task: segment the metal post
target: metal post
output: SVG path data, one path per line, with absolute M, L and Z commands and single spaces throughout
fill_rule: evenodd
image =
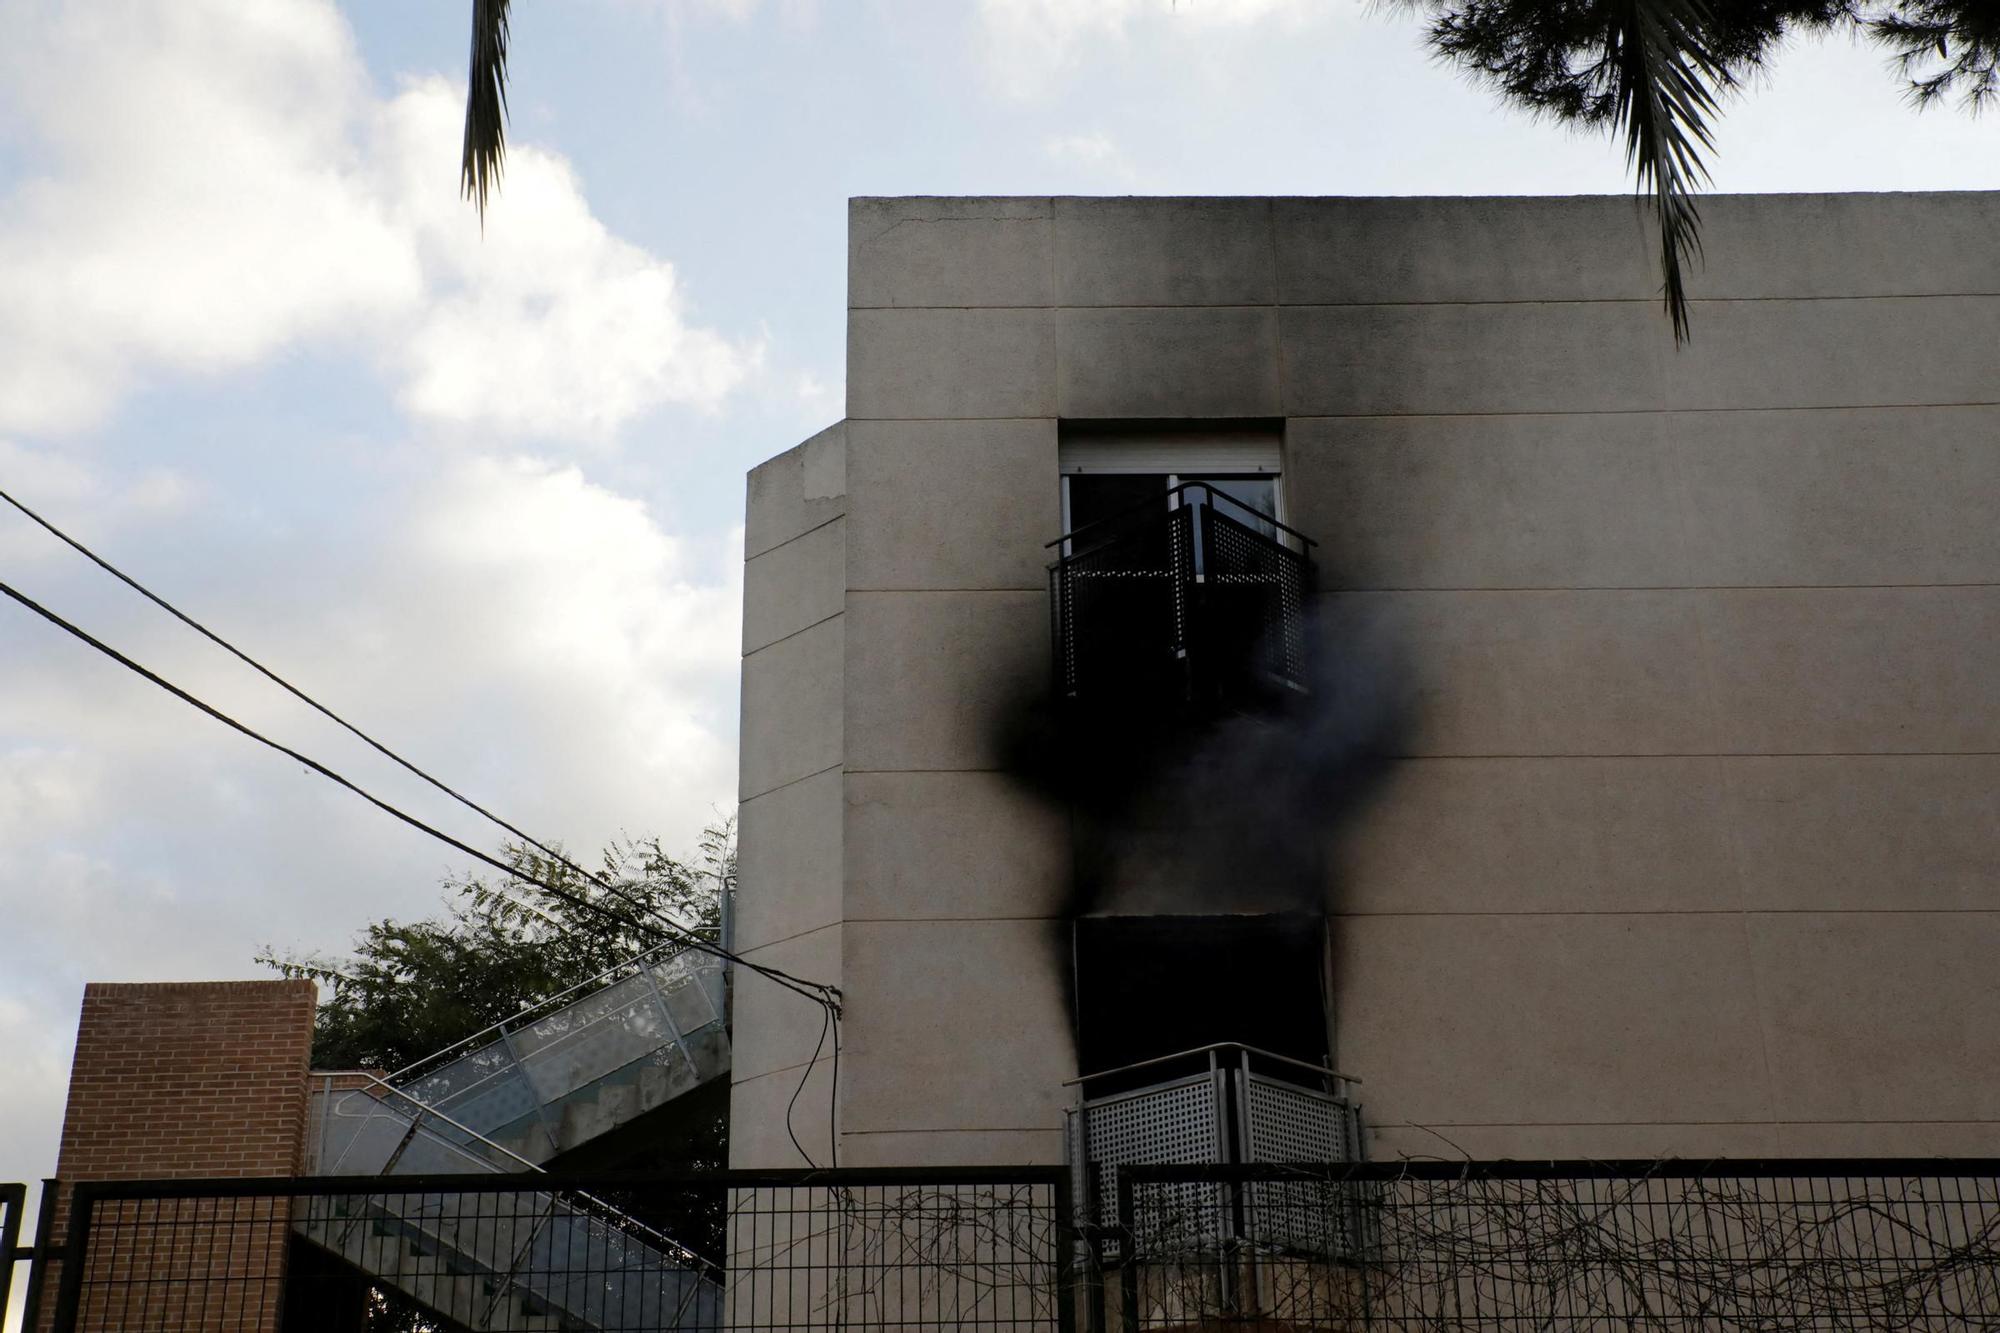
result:
M 319 1100 L 320 1118 L 319 1150 L 314 1159 L 319 1173 L 332 1174 L 329 1158 L 331 1123 L 333 1116 L 334 1075 L 330 1073 L 322 1078 L 322 1092 Z
M 26 1201 L 26 1187 L 24 1183 L 0 1183 L 0 1224 L 0 1318 L 3 1318 L 8 1307 L 15 1264 L 20 1256 L 18 1246 L 22 1212 Z
M 1055 1216 L 1054 1232 L 1056 1249 L 1055 1263 L 1056 1312 L 1058 1333 L 1076 1333 L 1078 1297 L 1077 1274 L 1077 1255 L 1082 1233 L 1077 1226 L 1069 1171 L 1065 1171 L 1055 1182 L 1053 1189 Z
M 1232 1183 L 1213 1186 L 1212 1200 L 1215 1212 L 1219 1298 L 1223 1314 L 1233 1314 L 1236 1310 L 1235 1238 L 1240 1229 L 1240 1188 Z M 1209 1054 L 1217 1131 L 1217 1158 L 1221 1164 L 1230 1165 L 1238 1162 L 1237 1135 L 1230 1093 L 1230 1071 L 1222 1066 L 1219 1051 L 1211 1050 Z
M 1138 1256 L 1134 1210 L 1134 1184 L 1121 1165 L 1114 1168 L 1121 1253 L 1121 1333 L 1137 1333 L 1139 1326 Z
M 640 971 L 656 1003 L 675 1044 L 692 1070 L 695 1066 L 695 1057 L 688 1045 L 684 1034 L 675 1019 L 654 974 L 652 964 L 641 965 Z M 727 996 L 728 976 L 728 964 L 725 959 L 723 966 L 725 982 L 725 1001 Z
M 63 1254 L 62 1270 L 52 1322 L 52 1333 L 76 1333 L 95 1198 L 90 1182 L 78 1182 L 73 1189 Z
M 515 1073 L 530 1093 L 538 1123 L 543 1131 L 552 1153 L 560 1151 L 560 1142 L 556 1128 L 551 1125 L 548 1110 L 544 1103 L 540 1090 L 529 1075 L 514 1043 L 512 1033 L 503 1020 L 496 1025 L 499 1040 L 506 1052 Z
M 55 1217 L 59 1186 L 56 1178 L 43 1178 L 35 1234 L 30 1254 L 30 1265 L 24 1296 L 24 1312 L 22 1328 L 30 1333 L 36 1329 L 48 1263 L 57 1252 L 50 1243 Z
M 525 1285 L 517 1280 L 517 1276 L 535 1242 L 545 1228 L 551 1227 L 560 1202 L 555 1196 L 546 1196 L 548 1201 L 548 1211 L 537 1220 L 513 1256 L 506 1273 L 499 1276 L 494 1292 L 483 1313 L 482 1324 L 488 1328 L 492 1327 L 494 1314 L 509 1294 L 517 1290 L 528 1290 Z
M 1235 1304 L 1248 1307 L 1238 1313 L 1254 1313 L 1258 1298 L 1255 1240 L 1269 1239 L 1267 1231 L 1251 1237 L 1252 1221 L 1268 1228 L 1268 1219 L 1254 1216 L 1255 1185 L 1232 1183 L 1228 1187 L 1230 1204 L 1229 1213 L 1231 1228 L 1229 1244 L 1243 1265 L 1242 1290 Z M 1235 1085 L 1235 1119 L 1231 1163 L 1245 1163 L 1257 1160 L 1254 1145 L 1250 1095 L 1251 1055 L 1246 1049 L 1236 1052 Z M 1227 1269 L 1232 1281 L 1236 1280 L 1236 1258 L 1232 1257 Z

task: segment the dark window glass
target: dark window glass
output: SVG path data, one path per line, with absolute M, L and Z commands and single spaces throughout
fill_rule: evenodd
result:
M 1229 499 L 1216 502 L 1217 511 L 1275 540 L 1277 536 L 1276 528 L 1260 516 L 1276 516 L 1276 477 L 1267 474 L 1251 476 L 1186 476 L 1181 481 L 1201 481 Z M 1196 505 L 1210 503 L 1210 496 L 1198 487 L 1183 493 Z
M 1245 915 L 1219 916 L 1083 917 L 1075 922 L 1075 963 L 1079 1058 L 1082 1073 L 1094 1073 L 1219 1042 L 1243 1043 L 1318 1065 L 1328 1057 L 1323 991 L 1323 929 L 1319 918 Z M 1160 1081 L 1169 1074 L 1156 1070 L 1114 1082 L 1130 1087 Z M 1092 1095 L 1104 1095 L 1114 1084 L 1092 1084 Z
M 1159 498 L 1162 505 L 1170 483 L 1166 475 L 1142 474 L 1076 474 L 1069 477 L 1069 529 L 1073 531 L 1141 505 L 1149 499 Z

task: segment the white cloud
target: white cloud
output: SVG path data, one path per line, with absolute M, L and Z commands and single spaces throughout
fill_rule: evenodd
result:
M 177 536 L 126 529 L 142 570 L 169 564 L 175 545 L 206 544 L 234 557 L 206 583 L 159 576 L 191 610 L 412 758 L 536 834 L 590 853 L 621 829 L 687 848 L 712 811 L 732 803 L 741 529 L 691 542 L 667 532 L 647 508 L 566 466 L 524 458 L 453 455 L 432 475 L 393 479 L 381 495 L 381 530 L 359 549 L 343 544 L 354 518 L 343 510 L 313 539 L 240 547 L 241 533 L 212 537 L 222 499 L 207 499 Z M 260 946 L 339 949 L 367 920 L 437 911 L 439 876 L 465 859 L 180 704 L 8 606 L 0 610 L 0 877 L 0 1034 L 16 1060 L 0 1094 L 0 1145 L 9 1180 L 49 1170 L 77 994 L 86 979 L 133 981 L 254 976 Z M 64 609 L 163 674 L 477 846 L 493 848 L 501 833 L 401 772 L 87 568 L 31 571 Z M 93 527 L 118 493 L 99 486 L 65 508 L 64 522 Z
M 1114 160 L 1120 154 L 1116 144 L 1108 135 L 1101 132 L 1050 136 L 1045 142 L 1045 150 L 1050 157 L 1060 162 L 1094 165 L 1100 165 Z
M 554 436 L 602 437 L 659 403 L 675 402 L 713 408 L 754 369 L 762 351 L 688 324 L 673 267 L 609 233 L 592 215 L 575 175 L 561 158 L 529 148 L 510 150 L 502 197 L 493 207 L 483 236 L 469 208 L 436 185 L 453 180 L 462 112 L 458 90 L 433 78 L 405 91 L 386 109 L 387 156 L 409 173 L 401 195 L 435 292 L 396 351 L 407 359 L 402 403 L 414 413 L 437 420 Z
M 0 83 L 30 133 L 39 172 L 6 197 L 0 235 L 0 429 L 70 431 L 99 422 L 150 372 L 217 373 L 252 365 L 298 342 L 336 340 L 377 347 L 408 411 L 444 422 L 541 436 L 601 437 L 663 403 L 713 407 L 753 369 L 757 351 L 690 324 L 673 267 L 605 230 L 563 160 L 525 144 L 512 150 L 505 190 L 482 241 L 469 209 L 456 196 L 458 93 L 440 79 L 419 83 L 386 101 L 373 93 L 346 24 L 329 0 L 91 0 L 51 12 L 26 0 L 0 0 L 0 19 L 11 35 Z
M 176 470 L 157 466 L 112 476 L 76 451 L 31 447 L 0 438 L 0 486 L 26 503 L 45 511 L 55 506 L 87 515 L 88 528 L 71 533 L 85 542 L 116 525 L 171 517 L 194 500 L 198 488 Z M 73 559 L 71 554 L 10 507 L 0 506 L 0 556 L 12 570 L 55 559 Z
M 1204 31 L 1247 26 L 1275 18 L 1297 19 L 1328 8 L 1324 0 L 979 0 L 990 74 L 1003 91 L 1022 98 L 1042 90 L 1051 79 L 1074 67 L 1093 44 L 1121 44 L 1137 27 L 1174 20 Z

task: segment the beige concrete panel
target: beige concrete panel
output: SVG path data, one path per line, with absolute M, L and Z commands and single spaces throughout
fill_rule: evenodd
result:
M 1627 195 L 1584 198 L 1273 199 L 1272 204 L 1282 301 L 1295 304 L 1466 302 L 1629 299 L 1650 300 L 1657 293 L 1656 241 L 1645 207 Z
M 1287 307 L 1280 314 L 1287 415 L 1563 412 L 1825 407 L 1987 402 L 1994 398 L 1995 347 L 2000 345 L 2000 297 L 1941 296 L 1923 299 L 1703 302 L 1694 307 L 1695 339 L 1677 352 L 1657 306 L 1638 302 L 1456 305 Z
M 1354 917 L 1337 920 L 1334 979 L 1339 1068 L 1364 1080 L 1369 1117 L 1377 1124 L 1656 1124 L 1672 1116 L 1688 1122 L 1769 1120 L 1764 1058 L 1743 922 L 1733 915 L 1626 915 L 1622 916 Z
M 1749 919 L 1771 1066 L 1776 1118 L 1791 1121 L 2000 1120 L 2000 989 L 1993 980 L 1994 959 L 2000 956 L 2000 916 L 1993 913 L 1874 913 L 1760 915 Z
M 1270 200 L 1255 198 L 1058 198 L 1054 200 L 1057 304 L 1068 306 L 1175 306 L 1271 304 L 1277 297 Z
M 1943 1156 L 1976 1157 L 2000 1156 L 2000 1122 L 1896 1122 L 1812 1124 L 1782 1124 L 1777 1127 L 1777 1153 L 1784 1156 L 1835 1157 Z
M 1042 1131 L 965 1132 L 961 1131 L 848 1133 L 843 1137 L 842 1165 L 860 1167 L 928 1166 L 933 1167 L 960 1166 L 993 1167 L 1060 1165 L 1065 1161 L 1062 1131 Z
M 2000 292 L 2000 254 L 1990 240 L 2000 226 L 2000 191 L 1705 196 L 1701 201 L 1704 260 L 1691 274 L 1690 289 L 1695 296 L 1755 297 L 1902 296 Z
M 849 312 L 847 365 L 848 415 L 853 418 L 922 418 L 1048 417 L 1056 414 L 1055 344 L 1051 313 L 1045 309 L 874 309 Z
M 745 800 L 739 807 L 738 880 L 734 925 L 736 947 L 742 951 L 840 921 L 842 896 L 843 776 L 836 768 Z
M 1338 593 L 1326 599 L 1330 638 L 1322 651 L 1339 653 L 1346 638 L 1392 644 L 1403 659 L 1396 685 L 1414 713 L 1413 733 L 1402 742 L 1401 753 L 1413 755 L 1707 754 L 1717 749 L 1695 606 L 1699 594 L 1680 591 L 1614 591 Z
M 1738 812 L 1724 772 L 1731 759 L 1639 758 L 1424 759 L 1399 761 L 1385 790 L 1339 838 L 1334 903 L 1347 913 L 1615 912 L 1735 910 L 1745 897 L 1730 833 Z
M 1767 1158 L 1781 1154 L 1782 1129 L 1774 1125 L 1750 1124 L 1588 1124 L 1433 1125 L 1383 1124 L 1368 1126 L 1371 1160 L 1495 1160 L 1713 1158 Z
M 730 1091 L 729 1164 L 734 1169 L 790 1169 L 828 1165 L 832 1159 L 829 1106 L 833 1080 L 830 1060 L 824 1059 L 807 1074 L 801 1070 L 788 1070 L 736 1081 Z M 849 1165 L 843 1154 L 841 1165 Z
M 844 513 L 844 449 L 846 422 L 838 422 L 801 443 L 752 469 L 748 475 L 745 527 L 745 555 L 748 560 L 826 523 Z
M 1664 375 L 1667 403 L 1680 409 L 1779 408 L 1993 402 L 2000 393 L 2000 296 L 1935 296 L 1922 299 L 1892 298 L 1699 302 L 1693 313 L 1695 336 L 1687 347 L 1667 357 Z M 1616 363 L 1596 361 L 1601 374 Z
M 1289 307 L 1279 312 L 1286 416 L 1621 411 L 1665 407 L 1665 364 L 1674 354 L 1670 330 L 1652 305 L 1610 303 Z
M 1267 417 L 1281 414 L 1275 312 L 1270 308 L 1163 308 L 1069 310 L 1057 311 L 1058 411 L 1065 418 Z
M 1287 422 L 1285 487 L 1289 519 L 1322 544 L 1315 553 L 1322 587 L 1447 588 L 1678 586 L 1692 582 L 1684 485 L 1673 447 L 1673 420 L 1653 413 L 1559 416 L 1304 418 Z
M 1870 589 L 1744 589 L 1696 593 L 1704 635 L 1711 646 L 1720 749 L 1742 753 L 2000 751 L 2000 587 Z
M 1591 300 L 1618 299 L 1653 302 L 1658 293 L 1657 234 L 1646 205 L 1628 196 L 1553 198 L 1274 199 L 1282 301 L 1293 303 Z M 1706 196 L 1701 201 L 1705 256 L 1688 277 L 1696 297 L 1768 298 L 2000 292 L 2000 255 L 1989 241 L 2000 225 L 2000 194 L 1962 193 Z
M 850 199 L 848 300 L 851 307 L 942 306 L 975 307 L 1054 305 L 1051 207 L 1048 198 L 903 197 Z
M 1796 757 L 1744 757 L 1723 762 L 1733 822 L 1729 837 L 1739 859 L 1745 905 L 1770 910 L 1976 909 L 2000 906 L 1993 887 L 2000 882 L 2000 756 L 1836 755 Z
M 1063 975 L 1067 936 L 1059 922 L 872 922 L 847 925 L 848 1018 L 842 1055 L 843 1127 L 850 1132 L 929 1130 L 1060 1130 L 1066 1098 L 1060 1084 L 1075 1073 Z
M 1558 911 L 1979 909 L 1994 906 L 2000 859 L 2000 756 L 1831 756 L 1669 758 L 1427 759 L 1399 761 L 1379 798 L 1339 835 L 1333 902 L 1349 913 Z
M 743 650 L 746 655 L 841 612 L 844 606 L 846 519 L 826 524 L 748 560 L 744 570 Z
M 733 1076 L 738 1083 L 777 1071 L 801 1067 L 811 1060 L 822 1031 L 822 1007 L 770 979 L 738 967 L 733 973 Z M 743 952 L 741 957 L 810 981 L 840 986 L 843 972 L 842 927 L 835 925 Z M 822 1048 L 822 1059 L 831 1059 L 831 1034 Z
M 842 750 L 843 646 L 843 615 L 822 623 L 746 656 L 743 661 L 739 787 L 739 799 L 745 800 L 840 763 Z
M 991 769 L 1001 765 L 1008 736 L 1009 711 L 1021 700 L 1047 692 L 1049 616 L 1046 593 L 1006 592 L 850 593 L 846 615 L 848 654 L 846 689 L 849 770 Z
M 846 886 L 844 914 L 849 920 L 1055 917 L 1065 910 L 1071 875 L 1068 812 L 1028 792 L 1004 773 L 854 773 L 846 781 Z
M 1056 421 L 1044 420 L 921 422 L 856 422 L 850 427 L 848 457 L 853 486 L 848 521 L 848 586 L 857 589 L 1036 589 L 1046 587 L 1047 542 L 1061 533 Z
M 1690 582 L 1713 584 L 1877 584 L 2000 581 L 2000 525 L 1993 522 L 1993 497 L 2000 494 L 2000 407 L 1936 407 L 1788 412 L 1702 413 L 1668 417 L 1663 428 L 1686 475 L 1690 500 L 1685 515 L 1693 565 Z

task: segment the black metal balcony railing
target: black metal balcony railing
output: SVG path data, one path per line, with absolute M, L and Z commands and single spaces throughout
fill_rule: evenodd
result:
M 1048 544 L 1059 552 L 1050 570 L 1056 686 L 1058 698 L 1233 705 L 1308 689 L 1306 609 L 1311 577 L 1310 538 L 1204 482 L 1186 482 L 1147 502 L 1068 533 Z

